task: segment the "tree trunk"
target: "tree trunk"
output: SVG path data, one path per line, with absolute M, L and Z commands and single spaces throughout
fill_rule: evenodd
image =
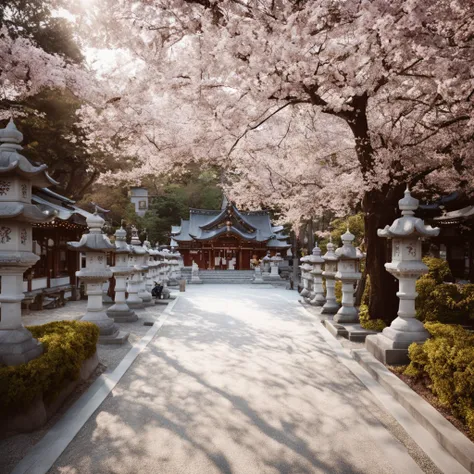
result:
M 387 198 L 382 193 L 375 191 L 368 191 L 364 197 L 363 202 L 363 206 L 365 214 L 365 238 L 367 251 L 366 266 L 366 271 L 370 278 L 370 288 L 369 311 L 370 319 L 383 319 L 388 325 L 397 317 L 398 303 L 398 299 L 396 295 L 398 288 L 398 280 L 385 270 L 384 264 L 391 259 L 388 253 L 388 246 L 387 239 L 378 237 L 377 230 L 391 224 L 397 216 L 396 208 L 392 202 L 387 202 Z
M 384 185 L 381 190 L 367 190 L 362 201 L 362 206 L 364 214 L 366 254 L 366 271 L 370 278 L 369 314 L 371 319 L 383 319 L 388 325 L 396 318 L 398 307 L 398 299 L 396 295 L 398 288 L 398 281 L 386 271 L 384 264 L 388 261 L 387 248 L 387 240 L 377 236 L 377 230 L 391 224 L 397 216 L 396 202 L 401 196 L 397 197 L 398 187 L 394 185 L 395 189 L 392 189 L 392 185 Z M 355 148 L 361 171 L 365 179 L 373 179 L 374 166 L 374 151 L 372 145 L 367 117 L 367 111 L 368 97 L 366 93 L 362 95 L 353 97 L 353 111 L 346 114 L 345 118 L 354 135 L 355 141 Z
M 361 278 L 358 283 L 355 294 L 355 300 L 354 305 L 358 307 L 361 305 L 362 299 L 365 289 L 367 277 L 367 268 L 365 267 L 363 272 Z

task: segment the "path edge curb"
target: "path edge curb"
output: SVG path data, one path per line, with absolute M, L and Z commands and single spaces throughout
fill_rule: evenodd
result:
M 351 353 L 356 361 L 373 376 L 375 380 L 383 386 L 418 422 L 464 467 L 470 472 L 474 474 L 474 444 L 454 426 L 448 421 L 432 406 L 375 358 L 366 349 L 352 349 Z

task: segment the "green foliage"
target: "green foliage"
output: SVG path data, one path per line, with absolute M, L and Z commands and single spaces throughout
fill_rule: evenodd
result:
M 370 282 L 370 277 L 367 273 L 366 277 L 364 291 L 361 300 L 361 305 L 368 305 L 369 303 L 370 291 L 371 287 Z
M 429 268 L 428 274 L 423 276 L 422 278 L 426 278 L 425 277 L 433 279 L 438 285 L 453 278 L 449 266 L 448 262 L 442 259 L 437 258 L 433 257 L 424 257 L 423 262 Z
M 382 331 L 386 327 L 386 323 L 380 319 L 370 319 L 368 304 L 361 304 L 359 311 L 359 315 L 360 325 L 364 328 L 368 330 L 375 331 Z
M 99 328 L 94 324 L 88 322 L 70 321 L 58 321 L 39 326 L 33 326 L 28 328 L 31 332 L 44 346 L 44 354 L 26 364 L 13 367 L 0 367 L 0 413 L 7 413 L 13 411 L 23 410 L 29 406 L 36 397 L 43 396 L 44 401 L 51 401 L 55 398 L 68 382 L 75 380 L 79 377 L 80 369 L 83 362 L 94 355 L 99 334 Z
M 128 194 L 128 190 L 125 186 L 117 187 L 113 187 L 102 185 L 94 185 L 94 191 L 86 194 L 82 200 L 77 204 L 87 210 L 92 210 L 90 203 L 95 202 L 105 209 L 110 210 L 105 219 L 112 224 L 112 228 L 103 229 L 109 234 L 113 234 L 120 225 L 121 220 L 124 219 L 126 227 L 132 224 L 138 225 L 141 222 L 139 217 L 136 215 L 134 206 L 131 202 Z
M 474 334 L 468 332 L 460 326 L 437 323 L 426 323 L 425 327 L 432 337 L 421 345 L 414 343 L 409 348 L 409 355 L 411 362 L 404 373 L 411 377 L 429 377 L 431 384 L 430 388 L 437 397 L 442 405 L 451 409 L 453 413 L 466 423 L 471 434 L 474 435 Z
M 354 246 L 358 247 L 362 245 L 364 241 L 365 230 L 364 223 L 364 218 L 362 212 L 345 218 L 337 219 L 331 222 L 330 226 L 333 230 L 331 232 L 331 236 L 334 244 L 337 246 L 341 245 L 341 237 L 347 230 L 348 227 L 350 231 L 355 237 L 354 242 L 353 241 Z
M 338 280 L 335 283 L 335 298 L 337 303 L 340 304 L 342 303 L 342 282 Z
M 139 227 L 147 229 L 150 242 L 169 243 L 171 226 L 180 224 L 180 219 L 189 219 L 189 208 L 214 209 L 220 209 L 222 201 L 222 192 L 218 185 L 219 179 L 217 174 L 211 170 L 201 172 L 195 170 L 190 172 L 181 182 L 170 183 L 168 182 L 157 186 L 156 196 L 151 201 L 149 210 L 139 223 Z
M 25 37 L 32 40 L 48 53 L 53 54 L 59 54 L 67 60 L 77 63 L 82 62 L 84 58 L 78 45 L 75 41 L 73 31 L 73 23 L 64 18 L 55 15 L 54 12 L 62 6 L 67 6 L 63 0 L 2 0 L 0 7 L 0 27 L 5 26 L 13 37 Z
M 417 317 L 423 321 L 436 321 L 448 323 L 465 323 L 474 318 L 474 285 L 458 285 L 450 283 L 444 283 L 445 280 L 451 278 L 451 273 L 448 265 L 446 261 L 435 258 L 428 257 L 423 259 L 424 263 L 428 266 L 429 270 L 428 274 L 422 276 L 416 283 L 416 289 L 418 296 L 416 301 Z
M 76 200 L 81 199 L 90 189 L 101 173 L 111 170 L 117 170 L 129 165 L 117 162 L 115 158 L 101 152 L 86 140 L 85 132 L 77 126 L 77 111 L 83 104 L 68 91 L 45 90 L 34 96 L 28 97 L 20 104 L 26 116 L 16 117 L 16 124 L 23 134 L 24 155 L 33 162 L 44 163 L 48 165 L 48 171 L 54 179 L 60 182 L 61 193 Z
M 358 213 L 358 214 L 332 220 L 329 227 L 333 229 L 331 232 L 331 236 L 333 244 L 338 247 L 342 244 L 341 239 L 341 235 L 345 233 L 348 227 L 351 233 L 355 236 L 354 243 L 355 247 L 363 247 L 365 231 L 363 213 Z M 318 246 L 320 247 L 323 254 L 327 251 L 327 244 L 330 239 L 322 239 L 318 241 Z

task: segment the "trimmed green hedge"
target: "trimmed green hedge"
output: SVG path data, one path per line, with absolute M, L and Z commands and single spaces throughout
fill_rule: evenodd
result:
M 416 302 L 417 314 L 417 318 L 423 321 L 435 321 L 460 324 L 467 323 L 474 318 L 474 284 L 458 285 L 451 283 L 444 283 L 445 279 L 452 278 L 450 270 L 447 262 L 443 260 L 426 256 L 423 260 L 429 269 L 428 274 L 422 276 L 416 283 L 416 290 L 418 294 Z
M 460 418 L 466 423 L 471 434 L 474 435 L 474 334 L 468 332 L 460 326 L 437 323 L 426 323 L 425 327 L 432 337 L 421 345 L 415 343 L 409 346 L 409 355 L 411 362 L 403 374 L 417 378 L 429 377 L 430 387 L 443 406 L 450 408 L 454 415 Z
M 42 395 L 46 402 L 52 401 L 60 392 L 68 382 L 75 380 L 79 377 L 81 365 L 87 359 L 94 355 L 99 334 L 99 329 L 97 325 L 88 322 L 72 321 L 60 321 L 37 326 L 28 327 L 34 337 L 43 343 L 44 349 L 43 355 L 25 364 L 12 367 L 0 367 L 0 413 L 4 414 L 13 411 L 25 410 L 37 396 Z

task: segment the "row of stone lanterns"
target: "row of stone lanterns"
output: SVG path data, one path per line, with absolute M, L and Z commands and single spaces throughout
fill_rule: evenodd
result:
M 397 294 L 399 301 L 398 317 L 381 334 L 367 335 L 365 347 L 381 361 L 388 364 L 408 363 L 408 348 L 410 344 L 424 342 L 429 336 L 423 325 L 416 317 L 415 304 L 416 294 L 416 280 L 429 270 L 422 261 L 422 240 L 438 235 L 440 230 L 424 224 L 423 220 L 414 216 L 419 204 L 418 200 L 412 197 L 408 187 L 399 203 L 402 216 L 394 221 L 392 225 L 378 230 L 378 236 L 392 240 L 392 261 L 385 264 L 385 269 L 399 280 L 399 290 Z M 361 251 L 353 246 L 354 235 L 348 231 L 341 236 L 342 246 L 335 251 L 332 242 L 328 242 L 326 254 L 321 257 L 317 243 L 311 255 L 302 257 L 300 266 L 303 286 L 301 294 L 305 301 L 313 305 L 322 306 L 321 313 L 334 314 L 334 322 L 339 324 L 359 322 L 358 311 L 354 304 L 354 286 L 361 279 L 360 260 L 364 257 Z M 342 305 L 336 304 L 334 288 L 336 279 L 342 282 Z M 321 276 L 325 276 L 326 288 L 326 297 L 323 290 Z M 320 270 L 323 262 L 325 266 L 324 271 Z
M 87 219 L 89 234 L 84 234 L 80 242 L 69 242 L 68 246 L 73 250 L 84 252 L 86 256 L 86 267 L 75 274 L 86 283 L 86 290 L 88 297 L 87 314 L 81 319 L 93 322 L 99 326 L 100 330 L 99 343 L 122 343 L 127 340 L 129 334 L 120 332 L 114 322 L 134 322 L 139 318 L 133 310 L 154 304 L 151 292 L 155 281 L 160 282 L 165 288 L 171 266 L 168 261 L 169 252 L 152 249 L 149 240 L 144 240 L 143 245 L 139 239 L 137 229 L 132 227 L 131 245 L 126 244 L 126 232 L 122 227 L 115 232 L 115 244 L 112 244 L 102 231 L 104 220 L 96 214 Z M 105 311 L 102 300 L 102 286 L 113 274 L 116 280 L 115 293 L 115 304 Z M 109 269 L 106 264 L 106 252 L 115 253 L 115 265 Z M 173 258 L 177 261 L 179 254 L 173 252 Z M 128 299 L 125 298 L 125 293 L 128 288 Z
M 334 321 L 339 323 L 358 322 L 358 312 L 354 305 L 354 285 L 361 277 L 359 270 L 360 261 L 363 256 L 362 252 L 353 246 L 354 235 L 350 233 L 348 229 L 341 237 L 343 245 L 335 251 L 331 240 L 328 244 L 326 254 L 321 257 L 321 250 L 316 243 L 311 255 L 305 256 L 300 259 L 302 264 L 300 268 L 302 273 L 303 287 L 301 294 L 307 303 L 317 306 L 322 306 L 322 313 L 329 314 L 335 314 Z M 335 280 L 342 281 L 342 306 L 337 303 L 335 297 Z M 326 287 L 326 296 L 323 287 L 323 276 L 325 277 Z M 323 271 L 322 265 L 326 266 Z

